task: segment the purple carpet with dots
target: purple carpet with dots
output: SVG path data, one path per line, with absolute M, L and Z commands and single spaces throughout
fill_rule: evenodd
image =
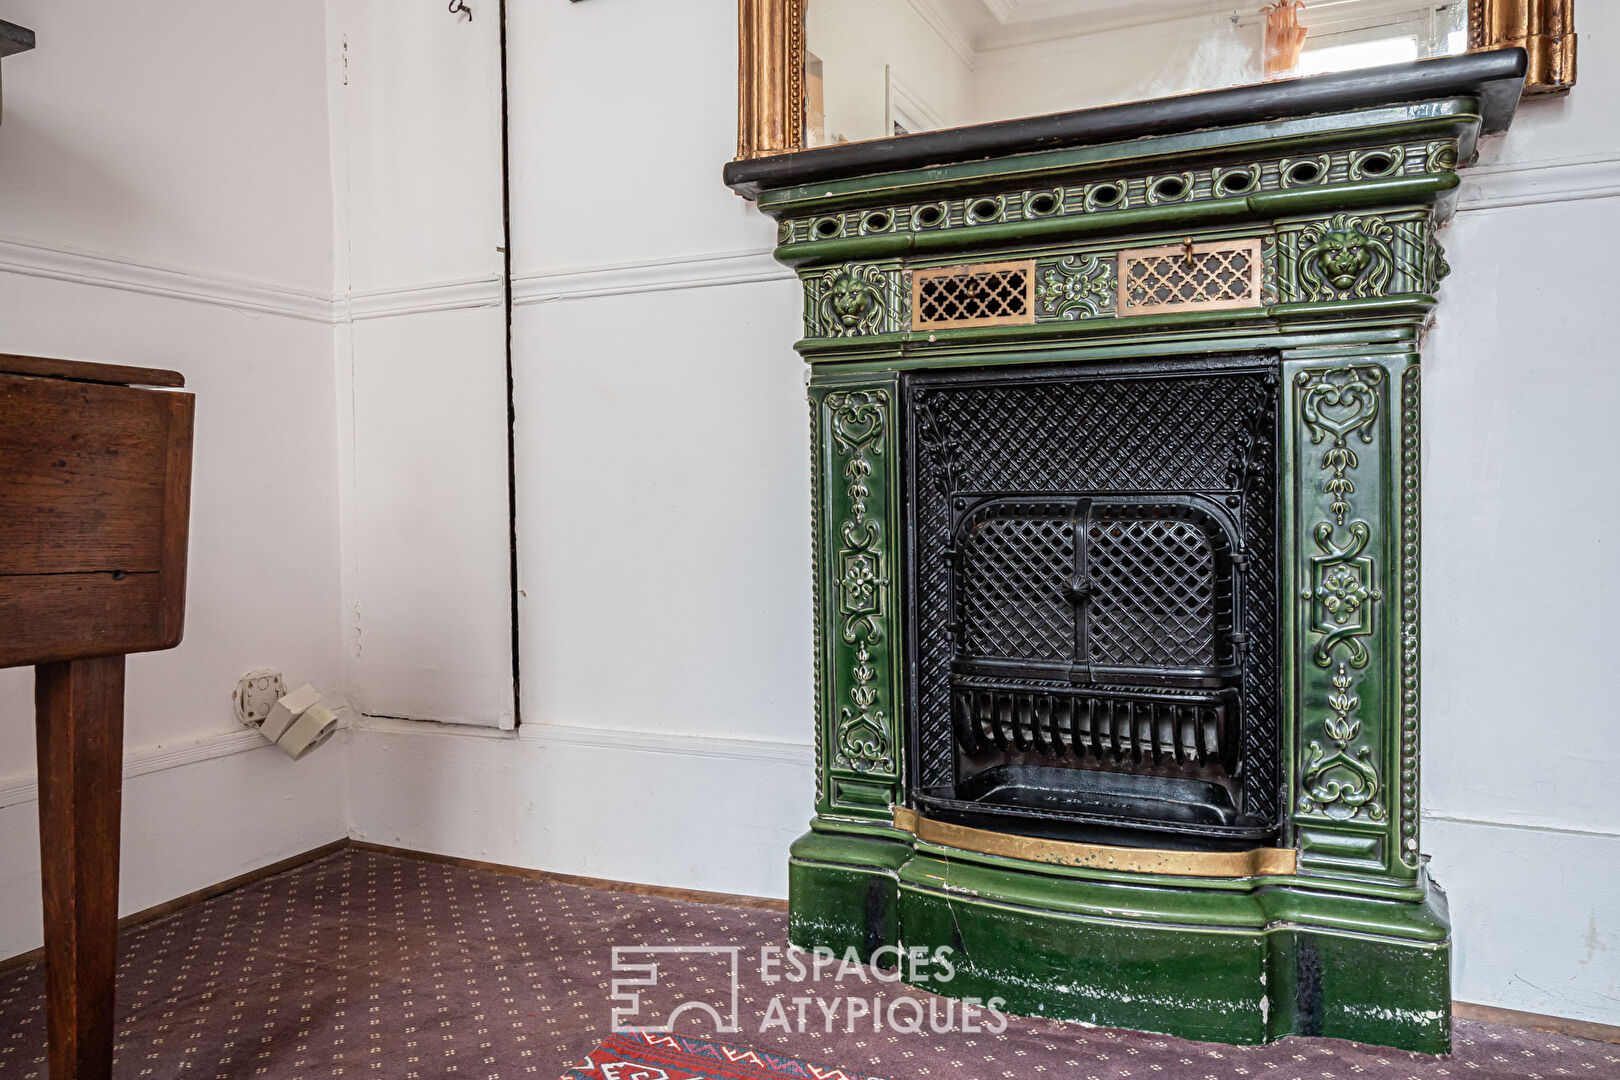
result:
M 621 1028 L 658 1029 L 886 1080 L 1528 1080 L 1620 1078 L 1620 1046 L 1470 1021 L 1456 1023 L 1454 1055 L 1441 1059 L 1332 1040 L 1290 1039 L 1265 1047 L 1241 1048 L 1040 1020 L 1009 1018 L 879 980 L 867 968 L 798 973 L 775 951 L 785 941 L 786 915 L 535 881 L 348 849 L 132 930 L 121 937 L 115 1077 L 121 1080 L 275 1078 L 553 1080 L 569 1072 Z M 0 1080 L 45 1080 L 43 972 L 37 963 L 0 974 Z

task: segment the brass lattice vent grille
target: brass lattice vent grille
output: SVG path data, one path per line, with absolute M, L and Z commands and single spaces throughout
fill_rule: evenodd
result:
M 1212 310 L 1262 306 L 1262 252 L 1259 238 L 1130 250 L 1120 252 L 1118 311 L 1120 315 L 1144 314 L 1183 310 Z
M 923 330 L 957 327 L 1031 324 L 1035 321 L 1035 264 L 1033 259 L 916 270 L 912 276 L 912 330 Z

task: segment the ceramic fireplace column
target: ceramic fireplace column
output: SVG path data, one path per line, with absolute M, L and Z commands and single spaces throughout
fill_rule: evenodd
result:
M 1524 53 L 1512 50 L 734 163 L 726 179 L 780 224 L 777 254 L 803 281 L 813 459 L 817 715 L 816 818 L 791 851 L 791 941 L 804 948 L 952 947 L 955 976 L 933 991 L 1006 1001 L 1006 1010 L 1243 1044 L 1308 1033 L 1443 1053 L 1450 1043 L 1449 932 L 1445 898 L 1428 876 L 1419 838 L 1420 339 L 1448 269 L 1437 236 L 1479 136 L 1506 128 L 1524 75 Z

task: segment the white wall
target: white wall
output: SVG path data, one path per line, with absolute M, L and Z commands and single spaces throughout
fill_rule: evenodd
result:
M 784 893 L 786 845 L 811 811 L 807 425 L 801 366 L 790 347 L 799 330 L 796 285 L 769 257 L 774 227 L 718 181 L 735 145 L 735 5 L 718 2 L 698 5 L 598 4 L 513 5 L 510 27 L 515 275 L 523 726 L 514 740 L 399 735 L 392 725 L 368 725 L 356 731 L 355 833 L 358 837 L 571 872 L 749 893 Z
M 1620 8 L 1589 3 L 1580 7 L 1581 84 L 1567 100 L 1527 100 L 1508 135 L 1486 145 L 1480 165 L 1465 175 L 1461 213 L 1444 237 L 1455 274 L 1443 285 L 1440 323 L 1428 341 L 1425 377 L 1424 742 L 1425 847 L 1449 893 L 1458 936 L 1457 994 L 1465 1000 L 1620 1024 L 1620 800 L 1614 795 L 1620 705 L 1608 687 L 1615 669 L 1607 620 L 1620 586 L 1620 562 L 1613 551 L 1620 513 L 1607 494 L 1610 464 L 1620 452 L 1620 354 L 1608 323 L 1620 277 L 1602 242 L 1620 231 L 1620 119 L 1610 106 L 1620 89 Z
M 352 834 L 363 840 L 493 862 L 617 880 L 656 883 L 756 896 L 785 896 L 786 848 L 803 830 L 814 795 L 810 749 L 802 743 L 700 736 L 652 718 L 639 730 L 524 723 L 515 733 L 480 732 L 437 725 L 368 721 L 353 730 L 351 797 L 355 815 Z
M 126 731 L 131 770 L 125 809 L 122 908 L 140 909 L 327 841 L 344 832 L 342 747 L 296 768 L 235 724 L 228 699 L 239 674 L 267 663 L 326 688 L 339 683 L 337 432 L 331 353 L 331 213 L 322 11 L 314 4 L 243 7 L 198 1 L 93 5 L 13 0 L 4 15 L 37 31 L 38 49 L 5 60 L 4 120 L 0 127 L 0 351 L 176 368 L 198 396 L 186 639 L 175 651 L 129 658 Z M 13 669 L 0 676 L 0 956 L 32 948 L 40 939 L 31 672 Z
M 734 141 L 734 66 L 723 58 L 736 29 L 731 4 L 659 5 L 526 5 L 512 10 L 513 247 L 517 277 L 516 374 L 525 721 L 805 741 L 810 692 L 806 555 L 808 438 L 801 369 L 791 350 L 798 323 L 796 288 L 766 257 L 775 229 L 717 181 Z M 589 95 L 569 95 L 587 69 L 606 73 Z
M 352 702 L 367 714 L 503 727 L 513 726 L 507 413 L 500 138 L 499 28 L 494 4 L 474 4 L 474 17 L 452 16 L 443 4 L 401 4 L 396 0 L 331 0 L 327 5 L 340 319 L 336 347 L 344 435 L 341 461 L 344 531 L 345 671 Z

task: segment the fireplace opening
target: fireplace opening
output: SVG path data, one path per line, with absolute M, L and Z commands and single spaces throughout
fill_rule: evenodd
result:
M 905 380 L 906 495 L 913 664 L 909 736 L 913 807 L 945 820 L 1027 834 L 1155 847 L 1240 848 L 1273 841 L 1278 831 L 1280 751 L 1278 734 L 1276 492 L 1277 360 L 1264 355 L 1126 365 L 919 373 Z

